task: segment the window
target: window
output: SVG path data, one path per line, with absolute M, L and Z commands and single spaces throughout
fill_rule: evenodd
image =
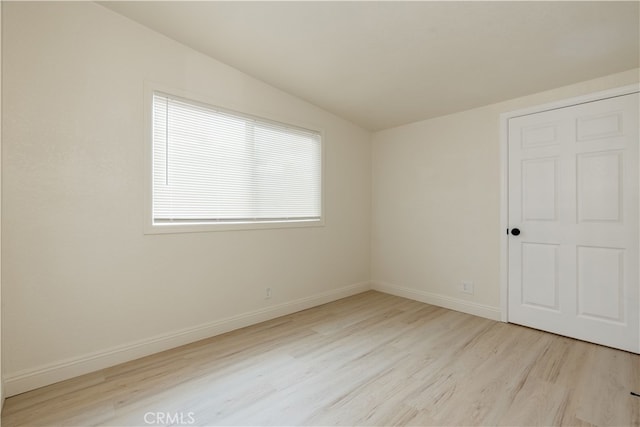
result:
M 321 160 L 322 156 L 321 137 L 319 132 L 234 112 L 187 100 L 158 92 L 153 92 L 152 122 L 152 225 L 158 228 L 169 225 L 220 224 L 261 224 L 318 225 L 321 220 Z

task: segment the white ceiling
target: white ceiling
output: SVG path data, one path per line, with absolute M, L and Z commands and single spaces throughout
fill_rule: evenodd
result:
M 371 130 L 379 130 L 496 102 L 638 67 L 639 63 L 639 2 L 327 2 L 197 2 L 129 1 L 100 3 L 106 7 L 257 78 Z

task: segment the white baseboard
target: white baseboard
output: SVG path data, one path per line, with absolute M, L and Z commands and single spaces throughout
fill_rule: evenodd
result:
M 501 312 L 499 308 L 480 304 L 420 290 L 402 287 L 390 284 L 378 282 L 371 282 L 371 289 L 381 292 L 390 294 L 450 309 L 498 321 L 501 319 Z
M 255 311 L 238 315 L 190 328 L 185 329 L 85 355 L 6 375 L 4 379 L 4 395 L 8 397 L 44 386 L 119 364 L 217 335 L 330 302 L 369 290 L 371 286 L 367 281 L 351 285 Z

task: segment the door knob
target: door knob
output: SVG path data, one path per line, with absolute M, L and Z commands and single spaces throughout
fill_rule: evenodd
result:
M 511 230 L 511 234 L 514 236 L 516 236 L 520 235 L 520 230 L 518 228 L 514 228 Z

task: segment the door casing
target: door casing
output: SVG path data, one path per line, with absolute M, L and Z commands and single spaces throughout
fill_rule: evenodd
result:
M 619 96 L 640 92 L 640 84 L 630 85 L 557 101 L 536 106 L 504 113 L 500 115 L 500 150 L 501 162 L 500 217 L 500 300 L 501 321 L 508 322 L 508 247 L 509 242 L 507 231 L 509 224 L 508 209 L 509 211 L 508 188 L 509 159 L 508 152 L 508 122 L 511 118 L 543 112 Z

